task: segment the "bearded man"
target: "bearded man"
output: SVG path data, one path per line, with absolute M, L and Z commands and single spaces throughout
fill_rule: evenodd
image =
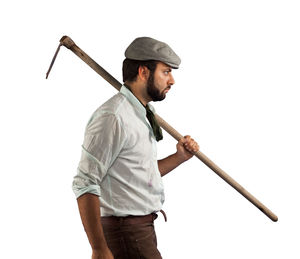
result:
M 123 63 L 123 85 L 119 93 L 114 96 L 98 108 L 93 114 L 86 127 L 84 141 L 82 147 L 82 154 L 77 173 L 73 182 L 73 190 L 76 196 L 82 221 L 92 249 L 92 258 L 111 259 L 133 259 L 137 258 L 154 259 L 162 258 L 157 248 L 157 243 L 154 225 L 154 221 L 157 217 L 157 212 L 161 211 L 164 200 L 164 192 L 162 177 L 184 162 L 191 158 L 199 149 L 198 145 L 190 136 L 186 136 L 179 141 L 176 146 L 177 152 L 163 159 L 157 160 L 156 142 L 163 138 L 161 129 L 155 119 L 155 110 L 148 102 L 162 101 L 175 82 L 171 70 L 179 68 L 181 60 L 176 54 L 166 43 L 147 37 L 141 37 L 134 40 L 125 51 L 125 59 Z

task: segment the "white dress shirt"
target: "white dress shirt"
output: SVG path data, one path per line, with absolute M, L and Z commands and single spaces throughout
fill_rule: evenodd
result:
M 146 215 L 160 210 L 164 201 L 164 190 L 162 181 L 158 166 L 157 159 L 156 140 L 151 126 L 146 116 L 146 110 L 136 97 L 123 85 L 120 92 L 114 96 L 96 110 L 89 121 L 86 128 L 81 158 L 76 175 L 73 182 L 73 190 L 77 198 L 86 193 L 91 193 L 99 196 L 100 202 L 101 216 L 109 216 Z M 149 105 L 150 109 L 155 113 L 153 107 Z

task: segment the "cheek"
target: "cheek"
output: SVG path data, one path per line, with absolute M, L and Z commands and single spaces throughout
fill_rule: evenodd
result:
M 161 81 L 160 81 L 155 84 L 157 89 L 161 92 L 165 89 L 165 84 Z
M 168 79 L 165 77 L 160 76 L 158 77 L 154 80 L 154 82 L 157 88 L 159 88 L 161 90 L 165 89 L 166 85 L 167 85 Z

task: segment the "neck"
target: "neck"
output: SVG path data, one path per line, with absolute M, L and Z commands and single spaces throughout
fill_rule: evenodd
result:
M 146 86 L 141 85 L 134 82 L 132 83 L 125 82 L 125 84 L 135 96 L 144 106 L 148 105 L 146 104 L 151 101 L 151 99 L 148 95 L 146 90 Z

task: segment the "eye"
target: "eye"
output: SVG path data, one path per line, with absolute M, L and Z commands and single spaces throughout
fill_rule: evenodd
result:
M 165 73 L 163 74 L 168 75 L 171 71 L 170 70 L 167 70 L 163 72 Z

